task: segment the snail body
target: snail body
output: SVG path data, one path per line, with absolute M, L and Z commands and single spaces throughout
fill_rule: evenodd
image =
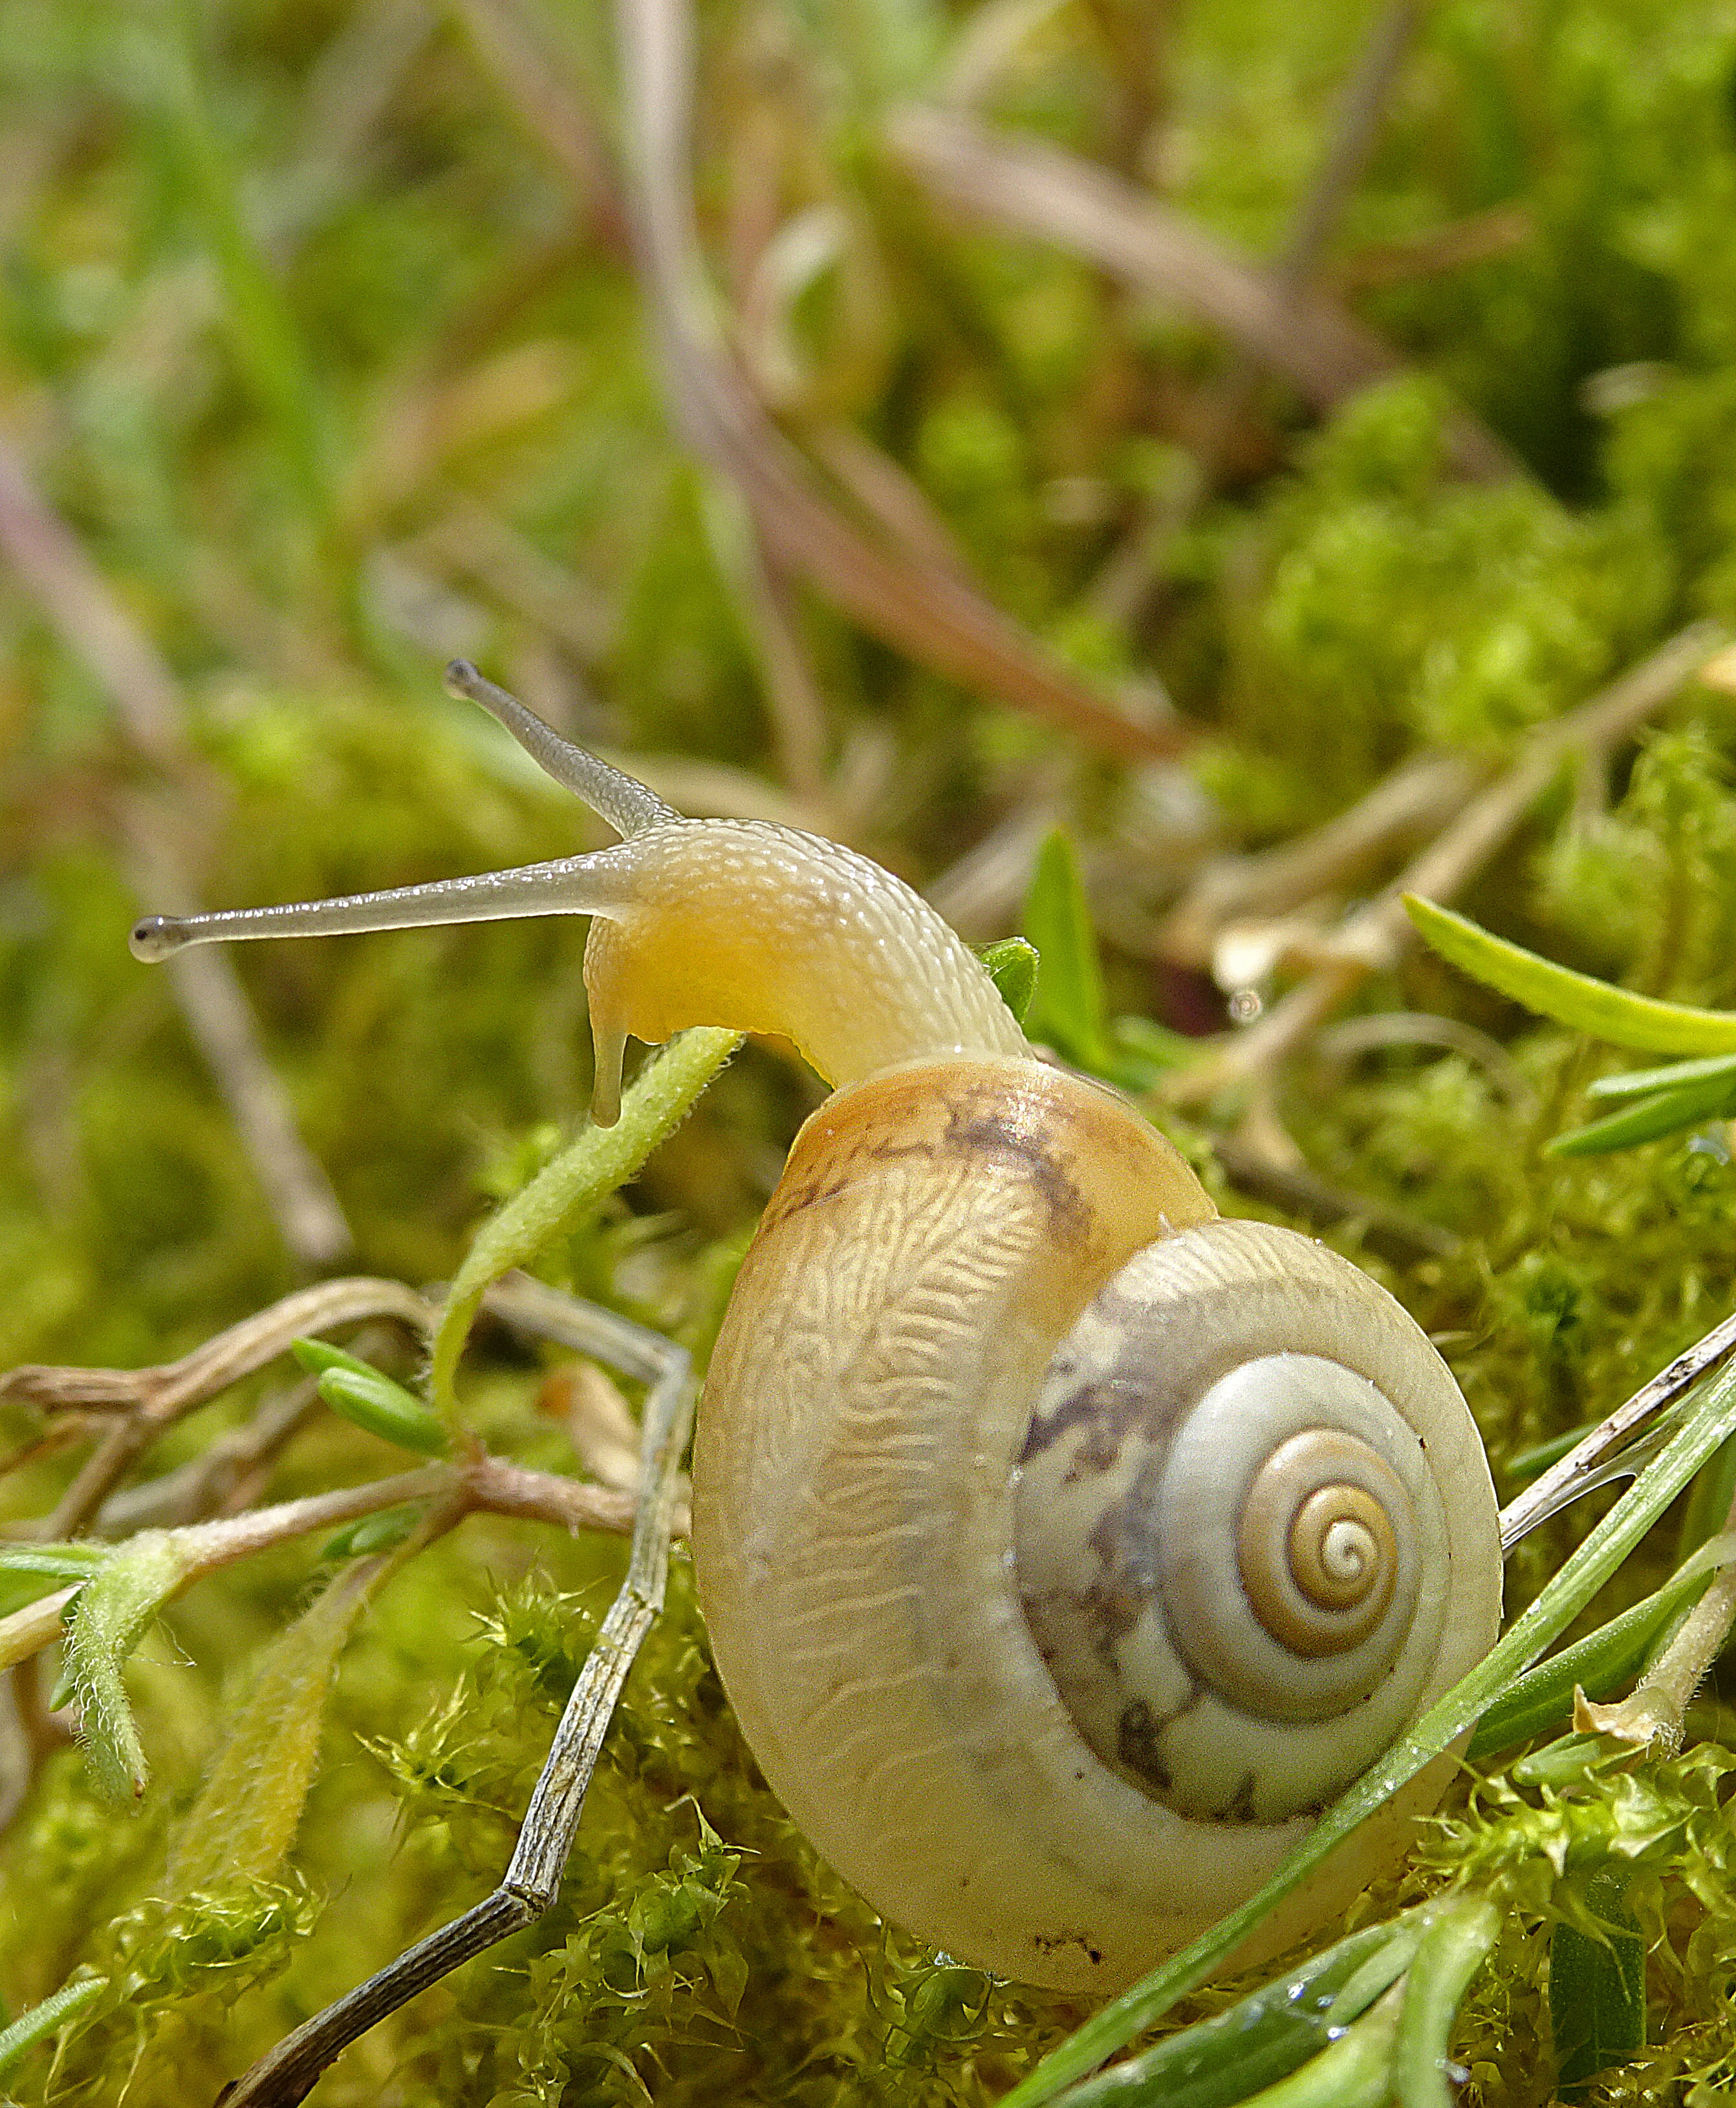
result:
M 794 1041 L 835 1089 L 799 1133 L 740 1274 L 700 1401 L 692 1532 L 699 1594 L 722 1682 L 767 1778 L 824 1856 L 885 1916 L 955 1956 L 1022 1980 L 1076 1991 L 1116 1989 L 1253 1892 L 1329 1803 L 1491 1645 L 1500 1623 L 1500 1565 L 1493 1489 L 1475 1426 L 1446 1367 L 1398 1304 L 1347 1261 L 1292 1232 L 1223 1219 L 1172 1146 L 1108 1091 L 1039 1061 L 979 962 L 924 902 L 878 866 L 829 841 L 761 823 L 686 821 L 464 670 L 455 679 L 624 833 L 618 848 L 524 871 L 344 901 L 140 925 L 133 948 L 147 957 L 207 937 L 297 934 L 563 910 L 594 916 L 584 966 L 596 1049 L 596 1117 L 613 1118 L 626 1035 L 656 1042 L 691 1024 L 774 1033 Z M 1360 1830 L 1266 1927 L 1259 1952 L 1274 1952 L 1334 1912 L 1404 1846 L 1410 1815 L 1439 1798 L 1449 1758 Z

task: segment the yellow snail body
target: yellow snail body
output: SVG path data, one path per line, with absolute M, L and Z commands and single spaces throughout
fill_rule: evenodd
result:
M 1222 1218 L 1171 1144 L 1110 1092 L 1039 1061 L 978 961 L 902 882 L 836 844 L 762 823 L 686 821 L 461 668 L 452 676 L 627 836 L 617 848 L 519 872 L 349 900 L 140 925 L 133 948 L 148 957 L 209 936 L 290 935 L 556 911 L 587 912 L 598 1118 L 614 1118 L 625 1035 L 658 1043 L 689 1025 L 722 1025 L 790 1038 L 835 1088 L 803 1128 L 740 1272 L 700 1402 L 692 1531 L 699 1592 L 721 1675 L 767 1780 L 825 1858 L 886 1917 L 957 1957 L 1020 1980 L 1081 1992 L 1118 1989 L 1253 1892 L 1329 1803 L 1493 1643 L 1501 1605 L 1496 1503 L 1476 1428 L 1446 1367 L 1401 1306 L 1351 1263 L 1294 1232 Z M 1335 1912 L 1403 1847 L 1410 1816 L 1439 1798 L 1450 1758 L 1360 1831 L 1266 1928 L 1257 1952 L 1272 1953 Z

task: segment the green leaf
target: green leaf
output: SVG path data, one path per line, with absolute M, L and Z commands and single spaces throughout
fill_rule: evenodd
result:
M 1645 2043 L 1644 1943 L 1626 1897 L 1630 1868 L 1607 1867 L 1591 1875 L 1585 1887 L 1585 1905 L 1599 1924 L 1591 1933 L 1565 1921 L 1554 1926 L 1550 1944 L 1549 2003 L 1559 2097 L 1576 2103 L 1590 2097 L 1590 2081 L 1600 2073 L 1638 2056 Z
M 1711 1056 L 1647 1070 L 1630 1071 L 1598 1079 L 1587 1085 L 1587 1095 L 1594 1097 L 1620 1097 L 1644 1095 L 1657 1091 L 1675 1088 L 1722 1076 L 1736 1088 L 1736 1055 Z
M 1715 1561 L 1696 1555 L 1661 1588 L 1589 1634 L 1527 1671 L 1490 1706 L 1478 1723 L 1466 1754 L 1473 1761 L 1494 1754 L 1522 1740 L 1551 1729 L 1570 1717 L 1574 1687 L 1582 1685 L 1594 1698 L 1603 1696 L 1642 1666 L 1653 1641 L 1677 1612 L 1703 1591 Z
M 438 1419 L 425 1403 L 364 1361 L 319 1340 L 299 1338 L 291 1343 L 291 1354 L 305 1371 L 317 1376 L 317 1394 L 333 1410 L 364 1429 L 403 1448 L 429 1455 L 443 1454 L 447 1446 L 445 1432 Z
M 426 1511 L 423 1503 L 409 1503 L 359 1519 L 331 1537 L 320 1549 L 319 1560 L 328 1563 L 393 1550 L 407 1539 Z
M 1501 1918 L 1494 1903 L 1486 1899 L 1469 1898 L 1442 1909 L 1426 1932 L 1406 1978 L 1392 2072 L 1393 2098 L 1397 2108 L 1453 2108 L 1456 2096 L 1444 2074 L 1452 2027 L 1461 1998 L 1498 1937 Z
M 1029 1037 L 1053 1046 L 1065 1059 L 1100 1074 L 1109 1063 L 1106 1005 L 1098 950 L 1073 844 L 1063 830 L 1050 833 L 1039 852 L 1023 909 L 1023 931 L 1040 957 L 1035 992 L 1025 1023 Z
M 1023 937 L 1005 939 L 981 948 L 978 954 L 1005 1004 L 1022 1026 L 1026 1022 L 1036 991 L 1040 970 L 1040 956 L 1035 945 Z
M 113 1556 L 115 1547 L 106 1544 L 74 1543 L 55 1544 L 10 1543 L 0 1547 L 0 1615 L 20 1609 L 58 1586 L 86 1581 Z
M 1468 919 L 1412 894 L 1404 895 L 1404 905 L 1414 925 L 1432 948 L 1463 971 L 1541 1015 L 1612 1044 L 1645 1052 L 1701 1056 L 1736 1052 L 1736 1014 L 1713 1011 L 1644 998 L 1549 962 L 1517 945 L 1493 935 Z
M 1404 1971 L 1415 1952 L 1421 1933 L 1413 1919 L 1366 1928 L 1347 1938 L 1230 2008 L 1082 2083 L 1064 2096 L 1064 2108 L 1229 2108 L 1281 2079 L 1315 2056 Z M 1378 1972 L 1371 1979 L 1363 1973 L 1371 1961 Z

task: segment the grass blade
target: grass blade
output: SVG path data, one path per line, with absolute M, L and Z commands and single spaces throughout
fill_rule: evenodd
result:
M 1413 894 L 1405 894 L 1402 903 L 1413 924 L 1432 948 L 1461 971 L 1539 1014 L 1613 1045 L 1651 1052 L 1707 1055 L 1736 1052 L 1736 1014 L 1711 1011 L 1642 997 L 1549 962 L 1484 930 L 1467 918 Z

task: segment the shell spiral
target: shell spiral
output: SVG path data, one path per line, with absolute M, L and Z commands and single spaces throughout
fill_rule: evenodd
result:
M 702 1600 L 724 1685 L 767 1779 L 821 1854 L 884 1915 L 956 1955 L 1027 1982 L 1104 1992 L 1127 1982 L 1257 1888 L 1329 1799 L 1493 1642 L 1500 1601 L 1495 1501 L 1481 1445 L 1454 1382 L 1412 1320 L 1350 1263 L 1289 1232 L 1221 1219 L 1167 1142 L 1102 1092 L 1031 1062 L 989 1059 L 912 1065 L 837 1094 L 803 1129 L 744 1268 L 708 1376 L 695 1457 L 694 1548 Z M 1419 1780 L 1293 1899 L 1263 1946 L 1270 1953 L 1341 1904 L 1406 1841 L 1409 1814 L 1438 1798 L 1450 1761 Z
M 1190 1816 L 1267 1824 L 1320 1807 L 1354 1779 L 1418 1713 L 1442 1658 L 1461 1659 L 1469 1625 L 1481 1637 L 1488 1603 L 1468 1594 L 1449 1523 L 1480 1516 L 1487 1466 L 1464 1438 L 1465 1409 L 1453 1380 L 1409 1318 L 1373 1281 L 1322 1246 L 1263 1224 L 1215 1221 L 1140 1252 L 1101 1291 L 1051 1362 L 1021 1457 L 1015 1498 L 1018 1574 L 1027 1618 L 1073 1715 L 1098 1758 L 1145 1793 Z

